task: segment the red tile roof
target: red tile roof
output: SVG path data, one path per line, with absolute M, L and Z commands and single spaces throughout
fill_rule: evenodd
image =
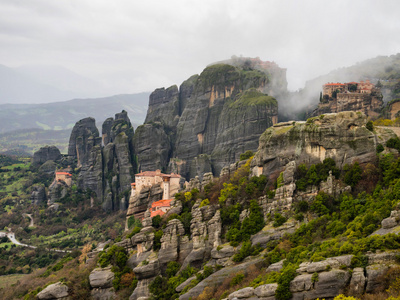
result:
M 164 200 L 160 200 L 152 203 L 152 208 L 157 207 L 168 207 L 172 206 L 170 204 L 173 199 L 166 199 Z
M 166 213 L 161 210 L 155 210 L 157 211 L 152 211 L 150 217 L 154 217 L 158 215 L 161 216 L 165 214 Z
M 72 176 L 70 173 L 66 172 L 56 172 L 56 175 L 61 175 Z

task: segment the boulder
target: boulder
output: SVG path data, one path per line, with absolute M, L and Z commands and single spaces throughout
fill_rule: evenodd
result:
M 277 283 L 271 283 L 273 284 L 268 284 L 262 285 L 254 289 L 254 294 L 259 297 L 270 297 L 274 296 L 278 285 Z
M 33 154 L 33 164 L 36 165 L 40 165 L 50 160 L 55 161 L 57 161 L 61 159 L 61 154 L 59 149 L 55 146 L 46 146 L 41 148 Z
M 228 297 L 229 300 L 237 299 L 241 299 L 245 298 L 246 299 L 252 297 L 254 294 L 254 288 L 250 287 L 246 287 L 230 294 Z
M 290 286 L 290 291 L 293 293 L 299 292 L 308 291 L 313 287 L 313 284 L 311 280 L 312 275 L 310 274 L 304 274 L 302 275 L 297 276 L 291 281 Z
M 49 285 L 43 290 L 37 294 L 37 298 L 40 300 L 67 299 L 69 295 L 68 292 L 68 287 L 64 284 L 60 282 L 57 282 L 57 283 Z
M 390 218 L 383 219 L 381 223 L 382 224 L 382 228 L 385 229 L 389 229 L 397 226 L 398 224 L 397 219 L 393 217 L 388 217 Z
M 111 270 L 111 267 L 108 267 L 104 268 L 97 268 L 92 271 L 89 276 L 89 281 L 92 288 L 100 288 L 104 289 L 112 287 L 112 282 L 114 279 L 114 274 Z

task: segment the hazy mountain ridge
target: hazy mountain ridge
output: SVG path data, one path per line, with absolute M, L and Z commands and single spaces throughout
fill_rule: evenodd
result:
M 110 114 L 110 112 L 125 110 L 129 113 L 131 120 L 135 127 L 143 123 L 147 109 L 147 104 L 149 93 L 142 93 L 138 94 L 117 95 L 108 97 L 91 99 L 75 99 L 63 102 L 59 102 L 44 104 L 6 104 L 0 105 L 0 132 L 4 132 L 27 128 L 35 128 L 59 130 L 66 129 L 71 129 L 78 120 L 90 116 L 95 118 L 98 123 L 104 121 Z

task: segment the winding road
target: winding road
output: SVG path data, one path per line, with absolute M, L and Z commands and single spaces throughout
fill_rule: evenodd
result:
M 24 213 L 22 214 L 25 218 L 26 217 L 30 218 L 30 222 L 29 227 L 34 227 L 34 223 L 33 218 L 31 214 Z

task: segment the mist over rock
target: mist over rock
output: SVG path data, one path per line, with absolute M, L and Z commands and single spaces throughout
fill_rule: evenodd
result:
M 286 90 L 286 70 L 279 68 L 276 64 L 248 58 L 233 58 L 227 61 L 208 66 L 200 75 L 194 75 L 177 87 L 156 89 L 150 96 L 149 106 L 145 124 L 138 127 L 134 139 L 135 148 L 140 168 L 144 171 L 157 169 L 173 171 L 178 173 L 189 179 L 207 172 L 219 173 L 223 167 L 237 161 L 241 153 L 250 150 L 255 151 L 258 146 L 258 138 L 264 130 L 277 122 L 278 106 L 276 99 L 266 93 L 278 96 L 282 95 Z

